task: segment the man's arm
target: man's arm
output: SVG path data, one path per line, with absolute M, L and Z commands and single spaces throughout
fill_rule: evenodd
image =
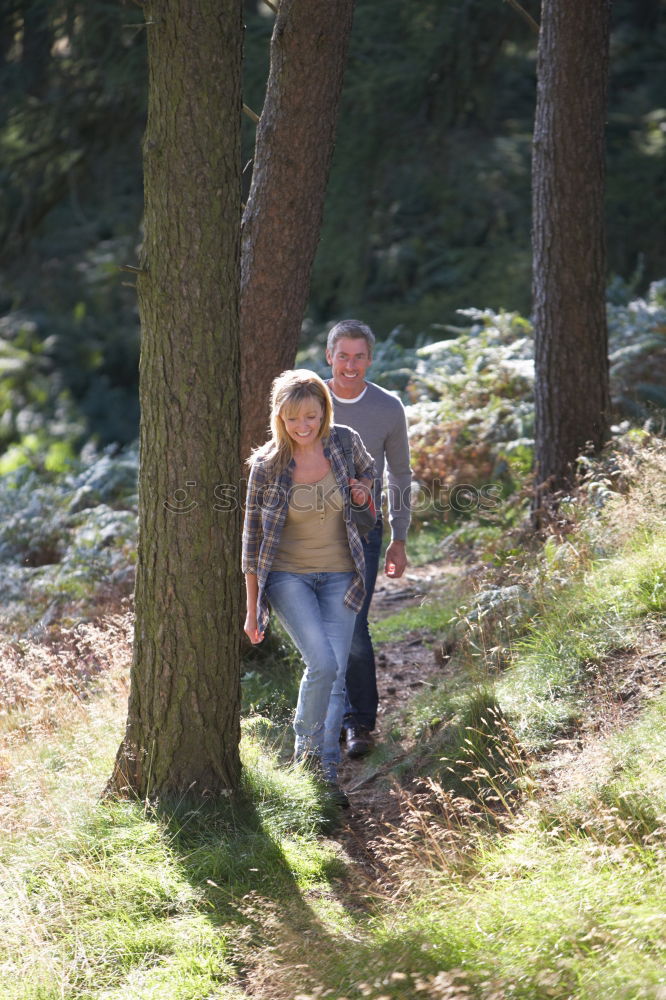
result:
M 400 405 L 400 411 L 385 442 L 385 454 L 388 482 L 389 523 L 391 530 L 391 541 L 386 551 L 385 562 L 385 572 L 389 577 L 398 578 L 402 576 L 407 566 L 406 537 L 411 517 L 410 504 L 412 475 L 411 474 L 407 425 L 404 408 Z
M 385 558 L 385 571 L 386 575 L 392 578 L 398 578 L 402 576 L 408 564 L 405 541 L 399 540 L 393 540 L 387 548 Z

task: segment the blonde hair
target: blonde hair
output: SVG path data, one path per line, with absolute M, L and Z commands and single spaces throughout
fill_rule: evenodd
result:
M 273 381 L 270 400 L 271 405 L 270 422 L 271 437 L 266 443 L 253 451 L 249 459 L 250 464 L 256 456 L 266 459 L 273 465 L 273 471 L 277 474 L 287 467 L 293 456 L 293 443 L 281 417 L 290 415 L 305 401 L 310 398 L 319 402 L 322 408 L 322 420 L 317 439 L 324 439 L 328 437 L 333 423 L 333 408 L 330 393 L 324 381 L 315 373 L 306 369 L 297 369 L 284 371 Z

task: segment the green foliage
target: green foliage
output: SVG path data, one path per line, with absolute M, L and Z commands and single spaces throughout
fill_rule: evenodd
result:
M 21 6 L 9 5 L 0 15 L 1 35 L 12 42 L 0 50 L 0 151 L 3 164 L 0 203 L 0 256 L 4 271 L 0 291 L 0 312 L 9 314 L 0 335 L 10 343 L 5 350 L 29 352 L 5 388 L 6 377 L 0 380 L 0 399 L 7 414 L 1 433 L 4 441 L 16 441 L 25 430 L 13 426 L 19 412 L 26 411 L 19 422 L 63 425 L 63 418 L 78 424 L 70 438 L 95 436 L 100 443 L 133 441 L 138 422 L 137 387 L 138 335 L 134 295 L 123 286 L 119 265 L 133 262 L 139 237 L 142 192 L 139 147 L 145 108 L 144 32 L 138 10 L 105 0 L 94 0 L 82 10 L 69 3 L 34 0 Z
M 453 5 L 430 0 L 412 6 L 396 0 L 361 0 L 357 5 L 322 237 L 313 275 L 307 339 L 340 315 L 358 314 L 375 324 L 383 342 L 392 330 L 394 357 L 386 358 L 385 385 L 403 392 L 411 361 L 394 349 L 440 338 L 459 307 L 473 302 L 527 312 L 530 303 L 529 166 L 534 99 L 535 37 L 511 4 L 489 0 Z M 128 443 L 137 437 L 138 323 L 134 291 L 119 267 L 136 261 L 142 205 L 140 146 L 146 104 L 145 27 L 137 5 L 93 0 L 83 8 L 64 1 L 28 0 L 23 5 L 7 4 L 0 14 L 0 152 L 3 165 L 0 201 L 0 247 L 4 247 L 0 308 L 11 328 L 0 328 L 1 445 L 9 446 L 40 427 L 57 440 Z M 663 17 L 658 0 L 614 3 L 608 166 L 610 273 L 633 278 L 630 300 L 665 271 L 658 184 L 663 170 Z M 263 101 L 273 16 L 262 3 L 246 3 L 244 101 L 260 112 Z M 664 407 L 663 383 L 655 372 L 637 370 L 621 406 L 639 420 Z M 519 477 L 529 457 L 518 445 L 504 478 Z M 244 163 L 252 161 L 254 126 L 243 118 Z M 24 344 L 15 331 L 22 326 L 33 331 Z M 538 4 L 529 0 L 528 9 L 538 19 Z M 244 197 L 250 181 L 249 166 L 244 175 Z
M 111 179 L 119 164 L 130 167 L 126 144 L 140 134 L 145 103 L 144 31 L 127 23 L 131 20 L 140 25 L 139 19 L 108 0 L 96 0 L 86 5 L 85 11 L 65 2 L 52 3 L 47 0 L 34 0 L 21 6 L 5 5 L 0 22 L 5 43 L 0 56 L 1 103 L 0 109 L 0 149 L 3 154 L 3 195 L 0 205 L 0 246 L 11 261 L 21 240 L 30 239 L 48 214 L 70 199 L 69 212 L 78 217 L 78 229 L 105 239 L 102 218 L 113 219 L 115 212 L 103 202 L 111 192 L 120 196 L 117 208 L 122 209 L 122 192 L 136 183 L 139 163 L 134 165 L 134 181 L 125 178 L 120 187 Z M 101 174 L 102 161 L 112 152 L 113 169 L 107 172 L 107 183 L 96 193 L 95 204 L 102 217 L 90 226 L 78 201 L 81 191 L 90 195 Z
M 310 314 L 317 325 L 332 317 L 361 314 L 384 335 L 400 323 L 407 343 L 433 323 L 453 321 L 456 308 L 473 302 L 526 312 L 530 302 L 530 155 L 535 96 L 536 38 L 512 6 L 478 0 L 466 5 L 439 4 L 433 0 L 413 8 L 394 0 L 384 3 L 379 17 L 375 0 L 363 0 L 357 8 L 321 244 L 315 267 Z M 659 221 L 663 214 L 659 178 L 663 172 L 662 120 L 664 17 L 658 0 L 639 5 L 614 4 L 609 120 L 608 211 L 610 270 L 617 275 L 632 274 L 641 258 L 644 262 L 643 281 L 658 278 L 666 265 Z M 527 4 L 528 11 L 538 20 L 539 4 Z
M 62 611 L 67 602 L 94 602 L 96 589 L 104 586 L 119 597 L 127 593 L 133 582 L 133 562 L 135 558 L 138 454 L 131 449 L 113 456 L 89 450 L 81 456 L 70 457 L 66 442 L 51 442 L 46 452 L 39 451 L 39 435 L 31 443 L 38 451 L 25 452 L 26 442 L 7 451 L 2 458 L 7 467 L 0 477 L 0 591 L 3 623 L 13 629 L 33 629 L 43 615 Z M 11 467 L 16 459 L 22 460 L 15 468 Z
M 529 278 L 529 222 L 524 207 L 529 197 L 529 140 L 535 55 L 527 27 L 507 6 L 479 0 L 466 7 L 427 2 L 413 8 L 392 0 L 382 5 L 381 17 L 373 0 L 357 5 L 320 251 L 313 275 L 312 317 L 318 322 L 332 315 L 361 313 L 384 332 L 403 322 L 414 335 L 430 323 L 448 319 L 460 302 L 482 299 L 526 309 Z M 493 265 L 502 247 L 501 268 Z
M 608 305 L 609 331 L 609 353 L 611 389 L 615 403 L 622 415 L 635 420 L 654 418 L 657 425 L 664 420 L 666 412 L 666 310 L 666 280 L 652 282 L 645 297 L 627 297 Z
M 410 439 L 414 474 L 447 519 L 469 511 L 491 518 L 502 494 L 511 491 L 531 461 L 533 426 L 533 347 L 530 325 L 518 315 L 475 310 L 464 310 L 475 322 L 469 332 L 460 331 L 457 337 L 420 348 L 408 390 L 415 401 L 409 409 Z

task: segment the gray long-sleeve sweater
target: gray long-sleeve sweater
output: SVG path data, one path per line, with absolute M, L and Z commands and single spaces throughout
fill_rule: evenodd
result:
M 335 422 L 348 425 L 358 432 L 366 448 L 374 459 L 377 471 L 375 502 L 378 504 L 386 467 L 388 483 L 388 506 L 392 540 L 405 540 L 410 521 L 410 496 L 411 476 L 406 418 L 404 407 L 395 396 L 373 383 L 367 382 L 365 390 L 360 396 L 350 400 L 335 396 L 332 390 Z

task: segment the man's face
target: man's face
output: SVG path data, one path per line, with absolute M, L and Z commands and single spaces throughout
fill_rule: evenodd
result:
M 332 389 L 334 393 L 344 398 L 352 398 L 362 392 L 365 384 L 365 376 L 372 359 L 366 340 L 362 338 L 341 337 L 336 343 L 332 352 L 327 350 L 326 355 L 327 362 L 331 365 L 332 375 Z

